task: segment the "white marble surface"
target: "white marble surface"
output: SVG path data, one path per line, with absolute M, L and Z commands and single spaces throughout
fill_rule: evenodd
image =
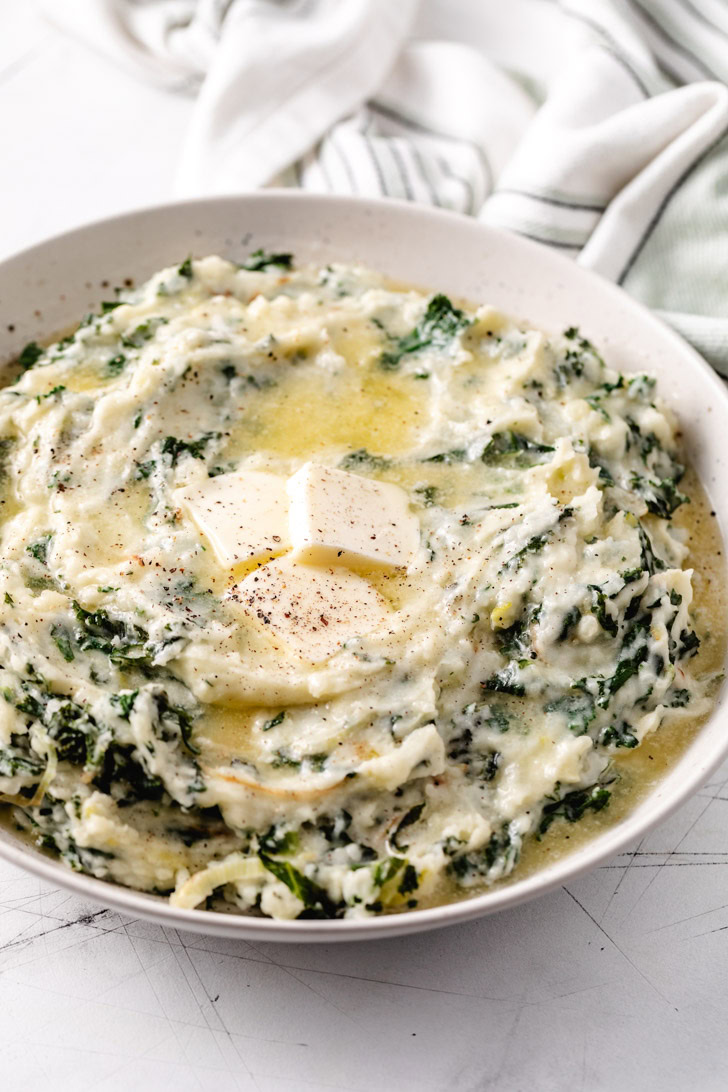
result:
M 0 862 L 0 1087 L 105 1092 L 214 1090 L 218 1092 L 371 1092 L 477 1092 L 481 1090 L 710 1092 L 728 1087 L 728 765 L 676 815 L 633 849 L 571 886 L 532 904 L 467 926 L 389 942 L 312 948 L 225 941 L 166 930 L 88 905 Z M 3 0 L 0 10 L 0 141 L 4 162 L 1 209 L 0 256 L 85 220 L 167 198 L 190 104 L 137 84 L 39 21 L 33 0 Z

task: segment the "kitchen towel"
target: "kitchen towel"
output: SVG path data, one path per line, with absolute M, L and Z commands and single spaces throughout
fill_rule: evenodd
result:
M 669 321 L 728 378 L 728 5 L 724 0 L 157 0 L 56 0 L 45 4 L 46 15 L 142 78 L 194 99 L 189 130 L 178 173 L 178 196 L 234 192 L 269 185 L 293 185 L 316 191 L 411 199 L 473 215 L 551 246 L 618 283 Z

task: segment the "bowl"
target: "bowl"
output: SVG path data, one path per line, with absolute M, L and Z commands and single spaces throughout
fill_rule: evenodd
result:
M 649 371 L 658 377 L 662 397 L 679 412 L 688 455 L 709 494 L 724 536 L 728 511 L 728 390 L 708 365 L 680 337 L 619 288 L 544 247 L 458 215 L 401 202 L 322 196 L 286 191 L 196 200 L 136 211 L 63 234 L 0 263 L 0 361 L 12 359 L 27 341 L 49 338 L 97 307 L 113 286 L 142 282 L 153 272 L 187 257 L 216 253 L 239 260 L 256 248 L 292 251 L 298 261 L 363 263 L 402 281 L 492 305 L 533 325 L 555 333 L 575 324 L 596 344 L 610 366 L 626 371 Z M 0 857 L 82 897 L 163 925 L 242 939 L 331 942 L 389 937 L 466 921 L 541 895 L 614 856 L 661 821 L 695 792 L 728 754 L 724 687 L 710 716 L 676 764 L 624 820 L 535 874 L 452 904 L 363 920 L 319 921 L 282 921 L 209 911 L 175 909 L 164 899 L 77 874 L 0 827 Z

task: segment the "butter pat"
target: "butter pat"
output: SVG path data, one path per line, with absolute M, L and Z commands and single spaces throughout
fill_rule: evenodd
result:
M 304 659 L 313 662 L 321 661 L 339 652 L 347 641 L 385 626 L 389 616 L 388 605 L 369 582 L 344 568 L 323 568 L 306 566 L 288 557 L 263 566 L 248 575 L 230 591 L 228 600 L 238 603 L 252 619 L 264 627 L 273 641 L 280 640 L 292 651 Z
M 209 542 L 219 563 L 227 569 L 241 564 L 271 559 L 287 550 L 290 545 L 288 530 L 288 500 L 284 480 L 275 475 L 256 471 L 243 471 L 210 478 L 201 486 L 191 486 L 177 491 L 176 500 L 185 513 L 195 524 Z
M 341 564 L 356 567 L 377 566 L 404 567 L 408 565 L 419 545 L 419 525 L 415 516 L 410 513 L 407 495 L 396 485 L 374 481 L 357 475 L 308 462 L 288 480 L 290 538 L 295 558 L 318 565 Z

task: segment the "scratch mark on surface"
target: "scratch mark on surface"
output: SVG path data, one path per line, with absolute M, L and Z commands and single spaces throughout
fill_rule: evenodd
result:
M 670 851 L 666 859 L 661 866 L 659 866 L 655 874 L 640 894 L 634 904 L 628 912 L 625 919 L 630 917 L 650 889 L 660 876 L 666 866 L 670 864 L 672 859 L 678 852 L 681 846 L 687 839 L 693 830 L 703 817 L 712 803 L 712 798 L 710 798 L 701 809 L 699 813 L 682 836 L 675 847 Z M 720 784 L 718 792 L 722 792 L 728 782 L 728 777 Z
M 630 854 L 623 873 L 619 879 L 613 891 L 601 916 L 600 921 L 605 919 L 612 904 L 619 891 L 622 884 L 633 865 L 636 858 L 646 838 L 642 838 L 633 852 Z
M 599 922 L 573 894 L 565 885 L 563 889 L 566 893 L 580 908 L 609 942 L 620 954 L 633 969 L 647 984 L 653 991 L 663 1001 L 672 1009 L 674 1009 L 668 998 L 664 996 L 637 965 L 632 960 L 613 938 L 606 931 Z

